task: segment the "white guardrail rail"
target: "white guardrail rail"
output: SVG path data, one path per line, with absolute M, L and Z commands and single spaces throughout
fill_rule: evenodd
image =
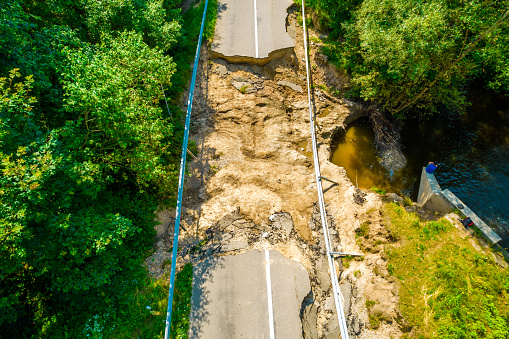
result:
M 341 336 L 342 339 L 348 339 L 349 337 L 346 321 L 344 313 L 341 293 L 339 285 L 338 278 L 333 256 L 336 252 L 331 252 L 331 246 L 329 234 L 329 227 L 327 221 L 326 212 L 323 194 L 320 169 L 315 131 L 314 116 L 311 99 L 310 77 L 310 73 L 308 57 L 307 36 L 306 24 L 305 5 L 304 0 L 302 0 L 303 35 L 304 39 L 305 58 L 306 70 L 307 87 L 311 135 L 316 184 L 319 201 L 319 205 L 321 220 L 326 247 L 330 274 L 331 278 L 335 303 Z

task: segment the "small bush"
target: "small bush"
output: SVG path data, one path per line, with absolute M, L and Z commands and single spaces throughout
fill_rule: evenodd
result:
M 386 191 L 375 186 L 371 187 L 371 190 L 379 194 L 384 195 L 386 194 Z
M 351 256 L 346 256 L 341 258 L 342 259 L 342 263 L 344 267 L 344 268 L 348 269 L 350 266 L 350 262 L 352 261 L 353 257 Z
M 376 302 L 371 300 L 366 300 L 366 308 L 368 308 L 368 309 L 376 304 Z
M 361 237 L 366 237 L 369 233 L 371 221 L 364 221 L 360 226 L 360 227 L 355 230 L 356 234 L 356 236 Z

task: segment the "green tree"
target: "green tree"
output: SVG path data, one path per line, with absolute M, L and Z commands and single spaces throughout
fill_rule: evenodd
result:
M 126 32 L 115 38 L 103 35 L 103 43 L 99 47 L 67 51 L 69 60 L 64 79 L 64 86 L 66 93 L 66 108 L 78 117 L 73 121 L 68 121 L 67 126 L 73 125 L 81 130 L 83 137 L 73 139 L 73 147 L 89 152 L 92 159 L 106 165 L 113 171 L 126 168 L 134 173 L 138 182 L 142 187 L 155 188 L 162 194 L 171 195 L 175 190 L 177 171 L 176 161 L 171 157 L 173 140 L 172 127 L 166 114 L 161 110 L 159 102 L 163 97 L 162 86 L 171 86 L 170 78 L 175 73 L 175 65 L 170 57 L 163 55 L 161 51 L 149 48 L 143 41 L 139 34 Z
M 87 159 L 87 151 L 75 149 L 70 141 L 77 133 L 71 133 L 70 126 L 44 134 L 32 120 L 34 99 L 29 93 L 32 80 L 15 83 L 19 73 L 13 71 L 8 79 L 1 78 L 0 133 L 2 137 L 2 147 L 0 151 L 0 250 L 2 257 L 0 264 L 0 324 L 11 330 L 10 335 L 18 336 L 16 323 L 24 320 L 37 325 L 30 330 L 44 329 L 49 333 L 55 323 L 63 324 L 73 321 L 79 323 L 87 319 L 80 319 L 80 313 L 84 309 L 91 311 L 102 309 L 118 300 L 118 293 L 125 289 L 139 270 L 140 254 L 151 241 L 154 203 L 148 196 L 144 197 L 131 189 L 128 180 L 122 185 L 104 170 L 101 165 Z M 27 140 L 27 131 L 32 136 L 32 140 Z
M 169 50 L 177 41 L 181 32 L 180 15 L 179 17 L 180 9 L 175 8 L 178 1 L 150 0 L 143 1 L 127 0 L 107 0 L 103 1 L 93 0 L 85 0 L 86 23 L 89 36 L 93 42 L 99 42 L 103 35 L 109 35 L 114 32 L 133 31 L 143 34 L 145 41 L 152 47 L 156 47 L 165 51 Z
M 5 0 L 0 3 L 0 74 L 9 76 L 0 80 L 0 335 L 10 338 L 83 336 L 83 329 L 98 317 L 111 327 L 116 317 L 120 317 L 134 287 L 144 280 L 145 272 L 141 264 L 153 239 L 154 209 L 164 200 L 171 203 L 175 196 L 182 130 L 180 109 L 176 105 L 188 79 L 189 61 L 194 53 L 193 41 L 199 27 L 198 7 L 188 11 L 182 21 L 178 0 L 105 1 L 79 0 Z M 163 87 L 170 99 L 173 119 L 162 109 Z M 111 329 L 106 326 L 100 333 L 107 337 Z
M 509 56 L 509 47 L 504 42 L 507 38 L 501 38 L 500 33 L 507 30 L 509 12 L 506 4 L 498 2 L 472 1 L 467 2 L 438 0 L 419 1 L 387 0 L 380 1 L 364 0 L 349 20 L 341 22 L 341 29 L 344 33 L 337 53 L 342 63 L 352 74 L 352 81 L 362 99 L 376 102 L 389 112 L 401 116 L 410 109 L 422 112 L 434 112 L 442 105 L 458 108 L 466 105 L 463 88 L 467 81 L 482 71 L 490 62 L 489 54 L 494 52 L 493 46 L 497 46 L 497 56 Z M 505 66 L 502 64 L 497 71 L 502 80 Z

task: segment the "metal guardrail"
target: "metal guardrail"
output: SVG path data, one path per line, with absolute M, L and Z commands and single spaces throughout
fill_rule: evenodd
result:
M 349 337 L 346 321 L 343 308 L 341 293 L 339 285 L 338 278 L 334 262 L 333 255 L 339 252 L 331 252 L 331 247 L 329 233 L 329 228 L 327 222 L 321 179 L 328 180 L 321 176 L 315 131 L 314 117 L 311 100 L 310 77 L 310 73 L 308 57 L 305 8 L 304 0 L 302 0 L 303 34 L 304 38 L 305 58 L 306 70 L 307 88 L 310 119 L 310 127 L 312 142 L 315 177 L 319 202 L 320 214 L 327 252 L 327 256 L 332 283 L 336 310 L 342 339 L 348 339 Z
M 302 1 L 303 32 L 304 40 L 308 99 L 310 119 L 310 126 L 312 141 L 315 176 L 319 201 L 320 214 L 327 252 L 327 256 L 332 283 L 335 303 L 339 324 L 342 339 L 348 339 L 349 337 L 341 298 L 341 294 L 336 269 L 334 263 L 333 255 L 344 254 L 337 252 L 331 252 L 331 247 L 329 233 L 329 229 L 326 216 L 321 180 L 330 180 L 321 176 L 319 163 L 315 130 L 313 110 L 311 105 L 310 78 L 310 74 L 308 56 L 304 1 Z M 164 339 L 168 339 L 170 330 L 175 279 L 180 219 L 182 205 L 183 189 L 190 121 L 195 84 L 201 44 L 208 4 L 208 0 L 206 0 L 195 57 L 187 108 L 184 136 L 182 148 L 179 181 L 173 245 L 169 292 L 165 333 Z
M 172 312 L 173 296 L 175 279 L 179 232 L 181 210 L 182 204 L 183 190 L 185 171 L 188 142 L 190 121 L 192 108 L 193 98 L 196 78 L 201 45 L 205 22 L 208 4 L 208 0 L 206 0 L 200 30 L 196 51 L 190 88 L 188 99 L 183 144 L 182 146 L 178 192 L 176 214 L 174 231 L 174 235 L 172 257 L 169 291 L 165 332 L 164 338 L 169 339 Z

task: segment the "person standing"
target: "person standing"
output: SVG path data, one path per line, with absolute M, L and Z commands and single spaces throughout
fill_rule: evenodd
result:
M 426 168 L 426 172 L 430 174 L 431 174 L 436 170 L 438 166 L 432 162 L 429 162 Z

